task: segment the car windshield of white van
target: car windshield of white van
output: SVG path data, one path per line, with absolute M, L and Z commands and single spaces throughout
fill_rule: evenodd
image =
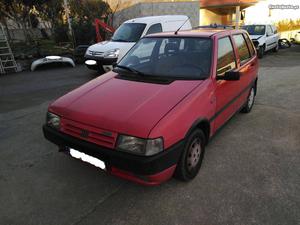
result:
M 146 24 L 142 23 L 123 23 L 115 32 L 112 38 L 112 41 L 119 42 L 137 42 L 140 38 L 146 26 Z
M 265 33 L 265 25 L 246 25 L 241 28 L 245 29 L 250 35 L 264 35 Z
M 148 37 L 140 40 L 125 56 L 113 70 L 121 75 L 141 77 L 144 79 L 148 78 L 173 79 L 193 80 L 200 79 L 205 79 L 209 77 L 211 65 L 212 43 L 211 39 L 207 38 L 176 37 L 175 37 Z

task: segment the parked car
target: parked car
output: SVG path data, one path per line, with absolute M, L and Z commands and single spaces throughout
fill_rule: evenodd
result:
M 116 31 L 110 41 L 106 41 L 95 44 L 89 47 L 86 52 L 85 57 L 86 61 L 86 65 L 89 69 L 98 70 L 101 74 L 108 71 L 112 70 L 112 65 L 121 59 L 134 44 L 142 37 L 146 35 L 154 33 L 172 31 L 176 31 L 183 24 L 182 30 L 187 30 L 192 28 L 190 21 L 188 17 L 183 15 L 167 15 L 165 16 L 153 16 L 137 18 L 129 20 L 123 23 Z
M 275 26 L 267 24 L 259 24 L 255 25 L 247 25 L 243 26 L 243 30 L 244 29 L 250 34 L 250 38 L 251 38 L 257 50 L 259 59 L 260 58 L 264 58 L 263 57 L 266 51 L 272 50 L 275 52 L 277 52 L 279 48 L 279 35 Z
M 255 49 L 246 31 L 240 30 L 227 30 L 202 29 L 198 30 L 162 33 L 144 37 L 134 46 L 116 66 L 113 70 L 85 84 L 55 101 L 49 106 L 46 123 L 43 127 L 44 135 L 48 140 L 56 144 L 60 150 L 75 157 L 96 165 L 114 175 L 143 184 L 155 185 L 167 180 L 173 176 L 185 181 L 193 179 L 197 174 L 201 166 L 205 151 L 205 147 L 213 135 L 237 112 L 241 111 L 247 113 L 251 111 L 254 103 L 257 87 L 258 63 Z
M 294 38 L 293 42 L 297 44 L 300 44 L 300 31 L 296 33 Z

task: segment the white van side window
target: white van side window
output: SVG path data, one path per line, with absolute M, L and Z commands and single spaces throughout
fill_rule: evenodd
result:
M 157 33 L 162 32 L 162 27 L 160 23 L 156 23 L 158 24 L 154 24 L 151 26 L 150 27 L 147 32 L 146 35 L 149 34 Z

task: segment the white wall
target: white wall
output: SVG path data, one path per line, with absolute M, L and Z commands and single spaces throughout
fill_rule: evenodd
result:
M 275 23 L 281 20 L 288 19 L 300 19 L 300 4 L 300 0 L 264 0 L 262 1 L 261 1 L 255 5 L 250 7 L 245 10 L 246 12 L 245 23 L 247 24 L 262 23 Z M 269 16 L 269 6 L 270 4 L 275 5 L 282 5 L 280 4 L 289 5 L 298 5 L 299 7 L 298 9 L 272 9 L 271 12 L 271 16 Z

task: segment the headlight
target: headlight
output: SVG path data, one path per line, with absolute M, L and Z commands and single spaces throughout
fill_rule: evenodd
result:
M 119 49 L 113 49 L 115 50 L 111 50 L 104 53 L 104 58 L 118 58 L 120 51 Z
M 52 127 L 56 129 L 59 129 L 60 127 L 60 117 L 52 113 L 48 112 L 47 115 L 46 121 L 47 125 Z
M 148 156 L 153 155 L 162 151 L 163 151 L 163 140 L 162 138 L 150 139 L 144 139 L 130 136 L 120 135 L 118 139 L 117 146 L 117 150 L 124 151 L 139 155 L 144 155 Z

